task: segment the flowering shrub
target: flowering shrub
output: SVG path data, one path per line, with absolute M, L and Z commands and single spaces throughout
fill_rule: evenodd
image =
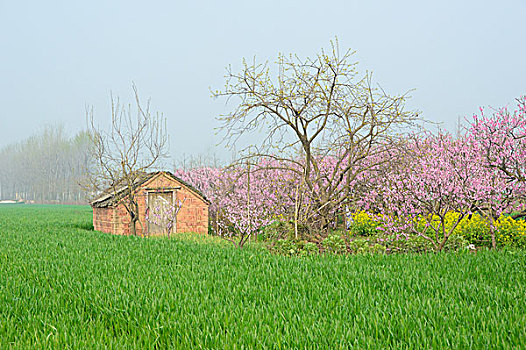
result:
M 468 244 L 473 244 L 477 246 L 491 246 L 491 240 L 489 234 L 489 226 L 486 220 L 478 214 L 473 214 L 468 216 L 463 217 L 454 229 L 450 238 L 454 240 L 448 249 L 451 249 L 457 245 L 462 244 L 460 237 Z M 509 216 L 501 215 L 495 222 L 495 228 L 498 247 L 505 247 L 503 246 L 526 248 L 526 222 L 523 220 L 515 220 Z M 354 221 L 349 231 L 360 236 L 372 236 L 369 230 L 363 230 L 364 226 L 369 228 L 382 226 L 383 222 L 379 217 L 362 211 L 354 216 L 358 219 Z M 396 239 L 389 238 L 396 249 L 403 251 L 428 251 L 432 250 L 432 243 L 424 244 L 425 239 L 421 238 L 414 238 L 410 239 L 410 234 L 408 237 L 409 241 L 404 241 L 404 237 Z M 434 226 L 440 219 L 437 215 L 430 219 L 425 219 L 421 217 L 417 217 L 415 227 L 420 230 L 424 230 L 427 222 Z M 445 215 L 445 223 L 446 229 L 451 228 L 457 221 L 460 213 L 450 212 Z M 358 228 L 353 228 L 355 224 Z M 381 231 L 375 229 L 377 233 Z
M 489 235 L 489 226 L 486 220 L 478 214 L 473 214 L 473 215 L 463 218 L 455 231 L 455 233 L 464 237 L 468 242 L 477 246 L 491 246 L 491 239 Z M 454 215 L 454 213 L 449 213 L 450 216 Z
M 513 247 L 526 248 L 526 222 L 523 220 L 515 220 L 508 216 L 498 218 L 500 219 L 497 222 L 497 232 L 496 236 L 498 245 L 502 247 Z
M 353 235 L 364 236 L 372 236 L 379 233 L 378 228 L 384 225 L 383 221 L 379 220 L 379 216 L 371 216 L 366 212 L 362 210 L 355 213 L 351 215 L 352 220 L 349 228 L 349 232 Z
M 370 214 L 364 211 L 353 214 L 353 221 L 349 231 L 352 235 L 348 243 L 340 236 L 336 234 L 329 235 L 322 243 L 325 252 L 331 254 L 341 254 L 346 253 L 348 248 L 350 252 L 359 254 L 368 253 L 420 253 L 433 252 L 437 250 L 431 241 L 417 235 L 390 235 L 376 228 L 384 224 L 384 218 L 377 215 Z M 489 234 L 489 227 L 485 219 L 476 213 L 462 218 L 443 247 L 444 251 L 474 250 L 480 246 L 491 247 L 491 240 Z M 318 247 L 315 243 L 302 240 L 294 240 L 293 235 L 293 229 L 290 222 L 275 222 L 265 229 L 273 234 L 265 237 L 276 237 L 277 233 L 281 233 L 280 237 L 272 247 L 274 253 L 285 255 L 311 255 L 318 252 Z M 526 222 L 522 220 L 515 220 L 508 216 L 501 216 L 495 223 L 497 242 L 499 247 L 511 247 L 526 248 Z M 458 213 L 451 212 L 446 214 L 445 224 L 447 229 L 456 223 L 459 217 Z M 425 219 L 420 217 L 414 227 L 423 228 L 428 221 L 434 225 L 440 218 Z

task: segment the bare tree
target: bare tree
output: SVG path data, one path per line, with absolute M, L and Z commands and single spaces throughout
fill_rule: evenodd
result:
M 120 199 L 130 217 L 130 233 L 135 235 L 137 222 L 139 222 L 137 196 L 135 192 L 135 186 L 137 182 L 144 173 L 158 165 L 159 161 L 167 156 L 168 137 L 166 131 L 166 120 L 162 114 L 156 113 L 151 113 L 149 100 L 144 108 L 141 104 L 136 86 L 133 85 L 136 108 L 135 114 L 132 110 L 131 105 L 125 106 L 121 104 L 118 98 L 111 97 L 111 127 L 106 131 L 95 125 L 93 114 L 93 109 L 87 110 L 87 118 L 88 130 L 93 144 L 91 155 L 95 165 L 87 174 L 85 185 L 95 193 L 99 193 L 109 187 L 110 194 Z
M 276 64 L 276 71 L 271 71 L 268 64 L 248 63 L 244 60 L 241 72 L 233 72 L 231 68 L 227 69 L 225 89 L 213 93 L 215 97 L 224 97 L 238 99 L 237 107 L 230 113 L 219 118 L 226 143 L 232 147 L 242 138 L 255 133 L 264 133 L 265 137 L 260 143 L 247 147 L 241 160 L 244 164 L 247 158 L 269 158 L 288 164 L 287 168 L 296 173 L 305 185 L 305 192 L 312 196 L 312 206 L 305 219 L 319 228 L 328 228 L 334 221 L 334 215 L 356 194 L 352 185 L 361 172 L 375 166 L 375 153 L 388 153 L 391 145 L 398 142 L 400 134 L 419 117 L 416 113 L 403 111 L 407 95 L 391 96 L 372 83 L 372 76 L 369 72 L 360 77 L 356 70 L 356 63 L 351 61 L 353 52 L 347 51 L 340 56 L 338 42 L 331 42 L 331 49 L 327 52 L 323 50 L 313 58 L 302 59 L 296 56 L 279 55 Z M 376 157 L 383 162 L 388 161 L 388 156 Z

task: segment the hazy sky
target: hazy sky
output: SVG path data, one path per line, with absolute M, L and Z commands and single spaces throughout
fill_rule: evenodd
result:
M 102 123 L 110 117 L 109 96 L 111 91 L 125 101 L 132 101 L 131 82 L 135 82 L 143 99 L 151 98 L 152 107 L 166 115 L 171 142 L 171 155 L 176 158 L 183 154 L 215 153 L 221 156 L 227 154 L 214 135 L 215 117 L 226 111 L 225 101 L 210 99 L 210 90 L 223 87 L 225 67 L 229 64 L 238 65 L 243 57 L 273 60 L 278 52 L 312 56 L 337 36 L 342 49 L 356 49 L 360 70 L 372 70 L 377 80 L 388 93 L 401 93 L 414 88 L 409 107 L 422 111 L 425 118 L 444 123 L 444 127 L 453 131 L 458 118 L 475 114 L 480 106 L 513 105 L 515 97 L 526 93 L 526 0 L 478 1 L 240 1 L 52 1 L 0 0 L 0 147 L 20 140 L 36 132 L 46 124 L 62 123 L 72 135 L 85 126 L 85 105 L 94 106 L 96 119 Z

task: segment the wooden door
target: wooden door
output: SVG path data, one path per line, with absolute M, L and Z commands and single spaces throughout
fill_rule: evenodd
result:
M 167 234 L 170 228 L 173 233 L 175 230 L 175 220 L 171 215 L 173 207 L 173 192 L 148 192 L 148 210 L 149 214 L 148 229 L 148 233 L 151 235 Z M 171 227 L 172 224 L 174 227 Z

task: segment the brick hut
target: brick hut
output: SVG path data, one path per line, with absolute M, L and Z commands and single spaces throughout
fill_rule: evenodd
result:
M 139 177 L 134 186 L 139 209 L 139 220 L 136 225 L 136 233 L 140 235 L 159 235 L 168 234 L 166 225 L 159 225 L 150 220 L 146 220 L 146 216 L 153 211 L 173 206 L 177 203 L 183 203 L 172 228 L 171 233 L 189 232 L 208 233 L 208 208 L 210 203 L 201 192 L 169 172 L 160 172 L 145 173 Z M 114 190 L 110 187 L 90 203 L 93 209 L 93 220 L 94 230 L 121 235 L 130 235 L 130 217 L 122 203 L 125 187 L 123 186 Z

